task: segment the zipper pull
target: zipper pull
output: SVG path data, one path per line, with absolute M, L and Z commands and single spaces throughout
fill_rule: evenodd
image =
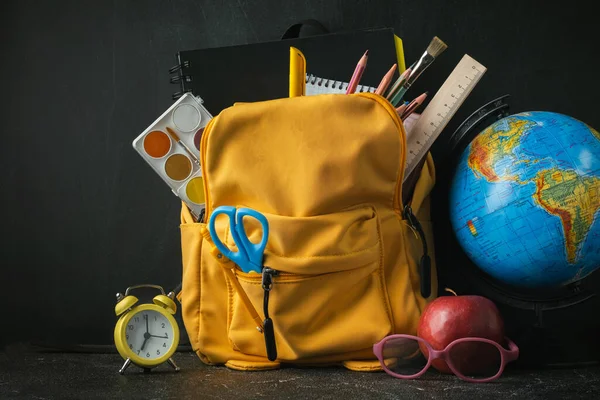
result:
M 262 287 L 264 291 L 264 295 L 263 306 L 265 318 L 263 325 L 267 357 L 271 361 L 275 361 L 277 358 L 277 351 L 275 339 L 273 322 L 269 315 L 268 309 L 269 295 L 274 283 L 272 277 L 278 275 L 279 271 L 264 266 L 262 274 Z
M 409 223 L 418 233 L 422 243 L 423 249 L 423 254 L 420 260 L 419 266 L 420 280 L 420 289 L 422 297 L 427 298 L 431 295 L 431 260 L 428 253 L 428 248 L 424 232 L 420 223 L 412 211 L 411 207 L 407 205 L 404 210 L 404 215 Z

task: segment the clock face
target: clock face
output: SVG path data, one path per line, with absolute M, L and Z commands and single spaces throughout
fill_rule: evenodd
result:
M 173 329 L 169 321 L 165 316 L 158 312 L 153 310 L 142 310 L 131 317 L 126 326 L 126 344 L 132 352 L 141 358 L 149 360 L 156 359 L 164 356 L 171 348 L 175 339 Z

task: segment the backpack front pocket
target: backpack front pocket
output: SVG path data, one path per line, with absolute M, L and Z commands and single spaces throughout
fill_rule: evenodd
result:
M 265 214 L 271 228 L 263 265 L 275 271 L 268 297 L 267 311 L 273 323 L 278 361 L 289 361 L 333 355 L 368 349 L 375 343 L 392 331 L 390 309 L 383 277 L 382 248 L 378 218 L 375 209 L 369 206 L 363 206 L 342 212 L 310 217 L 287 217 Z M 265 336 L 258 332 L 250 316 L 236 292 L 232 291 L 229 301 L 228 336 L 234 348 L 244 354 L 266 356 Z M 265 297 L 263 274 L 255 273 L 244 273 L 236 269 L 236 278 L 257 311 L 264 317 Z M 248 224 L 245 228 L 250 239 L 256 242 L 261 229 Z

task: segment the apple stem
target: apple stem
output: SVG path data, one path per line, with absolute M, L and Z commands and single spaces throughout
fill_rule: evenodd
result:
M 453 290 L 449 288 L 445 288 L 445 291 L 452 293 L 455 296 L 457 296 L 457 293 Z

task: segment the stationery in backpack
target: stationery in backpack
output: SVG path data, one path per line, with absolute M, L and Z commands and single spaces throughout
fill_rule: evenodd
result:
M 307 76 L 306 95 L 343 92 L 337 87 L 318 86 L 318 82 L 338 83 L 342 85 L 350 80 L 357 61 L 365 51 L 369 50 L 368 66 L 361 80 L 361 91 L 371 91 L 395 62 L 403 69 L 403 57 L 402 45 L 398 46 L 399 37 L 395 36 L 392 28 L 381 28 L 311 36 L 301 38 L 215 48 L 197 49 L 177 52 L 177 66 L 171 69 L 171 82 L 179 86 L 179 90 L 172 96 L 176 99 L 188 91 L 202 97 L 208 110 L 215 114 L 237 102 L 254 102 L 289 97 L 289 46 L 297 47 L 305 56 Z

